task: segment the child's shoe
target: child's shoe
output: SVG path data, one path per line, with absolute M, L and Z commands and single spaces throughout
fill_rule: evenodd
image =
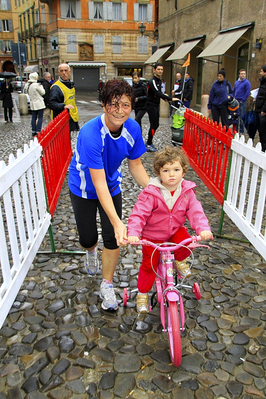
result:
M 148 313 L 149 309 L 148 293 L 144 294 L 137 294 L 136 302 L 137 308 L 137 312 L 140 313 Z
M 181 278 L 183 278 L 191 276 L 191 273 L 189 264 L 184 261 L 175 261 L 175 265 L 179 275 L 180 275 Z

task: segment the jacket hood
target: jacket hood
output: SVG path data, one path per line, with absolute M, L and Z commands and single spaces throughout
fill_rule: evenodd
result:
M 38 78 L 38 73 L 36 72 L 34 72 L 29 75 L 29 80 L 33 82 L 37 81 L 35 82 L 37 82 Z
M 149 182 L 149 184 L 146 189 L 147 190 L 149 191 L 149 189 L 152 191 L 153 195 L 156 195 L 154 188 L 154 187 L 158 188 L 157 194 L 158 198 L 159 198 L 163 197 L 169 209 L 172 209 L 176 201 L 180 195 L 182 190 L 186 190 L 188 189 L 195 188 L 196 184 L 193 182 L 182 179 L 181 183 L 180 184 L 175 191 L 174 195 L 172 196 L 171 192 L 166 188 L 162 185 L 159 177 L 155 177 L 157 178 L 151 178 Z

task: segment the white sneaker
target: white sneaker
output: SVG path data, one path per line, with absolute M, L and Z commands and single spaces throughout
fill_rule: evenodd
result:
M 116 297 L 114 291 L 113 284 L 107 284 L 104 282 L 102 282 L 100 288 L 100 296 L 103 301 L 101 305 L 101 307 L 105 310 L 116 310 L 118 309 L 118 305 Z
M 84 265 L 89 275 L 89 276 L 93 276 L 98 272 L 99 266 L 97 250 L 97 246 L 95 250 L 92 254 L 88 251 L 86 251 L 85 259 L 84 261 Z

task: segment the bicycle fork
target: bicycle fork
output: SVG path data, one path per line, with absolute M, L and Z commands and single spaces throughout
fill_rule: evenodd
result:
M 161 322 L 163 327 L 163 331 L 166 332 L 166 326 L 165 317 L 167 309 L 167 302 L 176 302 L 176 305 L 179 306 L 180 312 L 180 321 L 182 331 L 183 331 L 185 322 L 184 309 L 183 301 L 182 297 L 174 285 L 173 270 L 173 259 L 164 259 L 165 266 L 164 267 L 166 271 L 166 284 L 167 284 L 166 288 L 162 291 L 161 281 L 156 279 L 156 283 L 158 298 L 159 303 L 160 301 L 160 314 Z

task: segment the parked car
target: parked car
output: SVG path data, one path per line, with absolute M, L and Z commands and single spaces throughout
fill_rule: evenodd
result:
M 124 77 L 118 77 L 118 79 L 124 79 L 131 87 L 133 84 L 132 77 L 128 76 Z M 146 82 L 148 81 L 146 79 L 141 77 L 140 80 Z
M 22 90 L 23 86 L 24 88 L 25 82 L 27 78 L 23 76 L 22 77 L 18 76 L 11 82 L 11 83 L 13 87 L 13 89 L 18 90 Z

